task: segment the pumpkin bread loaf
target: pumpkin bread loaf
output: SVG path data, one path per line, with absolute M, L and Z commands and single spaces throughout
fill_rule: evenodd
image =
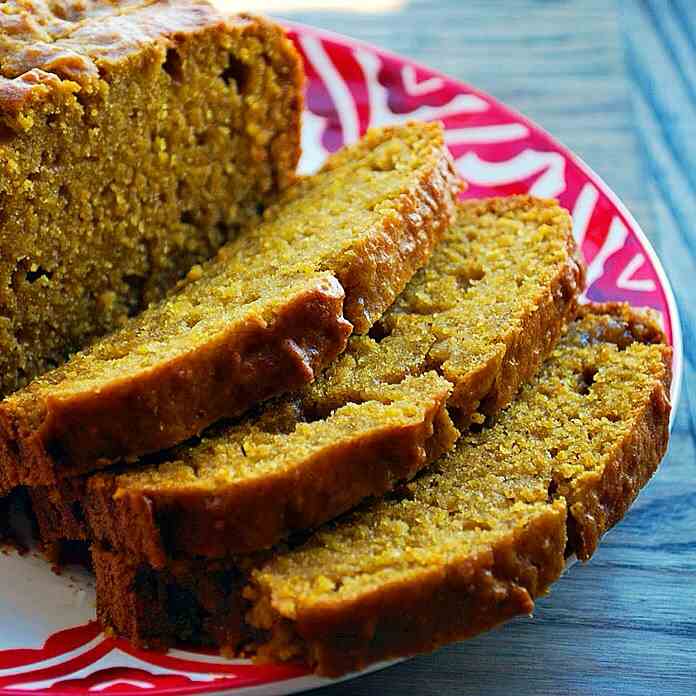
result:
M 275 401 L 238 423 L 210 429 L 201 442 L 125 469 L 66 481 L 59 488 L 41 487 L 31 490 L 44 542 L 87 537 L 147 559 L 153 566 L 163 567 L 180 554 L 217 557 L 267 548 L 294 531 L 313 527 L 353 507 L 367 496 L 383 494 L 451 449 L 458 436 L 447 411 L 454 413 L 460 427 L 498 412 L 536 371 L 556 343 L 563 325 L 574 316 L 584 277 L 576 257 L 569 216 L 556 203 L 523 196 L 460 204 L 457 218 L 425 268 L 417 273 L 395 304 L 374 328 L 374 336 L 351 336 L 346 352 L 318 380 L 298 394 Z
M 336 676 L 380 660 L 432 650 L 448 642 L 472 636 L 518 614 L 530 613 L 534 602 L 562 572 L 566 556 L 575 552 L 583 561 L 592 555 L 602 534 L 620 519 L 656 468 L 667 447 L 671 352 L 651 316 L 618 305 L 584 309 L 539 373 L 495 422 L 464 435 L 456 447 L 420 476 L 383 500 L 372 502 L 315 532 L 295 548 L 229 560 L 179 559 L 160 571 L 127 555 L 94 545 L 93 556 L 97 577 L 98 614 L 102 622 L 139 644 L 164 645 L 182 639 L 237 649 L 243 645 L 264 660 L 302 659 L 320 674 Z
M 208 258 L 292 181 L 299 156 L 303 77 L 301 59 L 279 26 L 257 18 L 225 15 L 203 0 L 165 0 L 141 2 L 11 0 L 0 4 L 0 397 L 59 364 L 94 337 L 120 326 L 129 317 L 163 296 L 193 265 Z
M 0 476 L 17 484 L 49 484 L 60 478 L 99 469 L 120 458 L 131 458 L 181 443 L 222 417 L 235 417 L 259 401 L 304 385 L 343 350 L 352 327 L 365 332 L 393 301 L 416 270 L 423 265 L 453 218 L 460 185 L 444 145 L 440 124 L 415 124 L 371 131 L 361 142 L 334 155 L 319 173 L 292 186 L 265 212 L 262 224 L 249 228 L 218 252 L 216 258 L 202 267 L 194 267 L 176 292 L 127 322 L 124 326 L 0 403 Z

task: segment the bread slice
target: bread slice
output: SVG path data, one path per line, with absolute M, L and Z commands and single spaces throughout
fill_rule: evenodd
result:
M 18 2 L 3 2 L 0 17 L 0 318 L 0 397 L 24 385 L 33 377 L 57 365 L 95 336 L 120 326 L 125 319 L 163 296 L 193 265 L 208 258 L 292 181 L 299 156 L 303 79 L 301 59 L 279 25 L 258 18 L 226 15 L 204 0 L 175 0 L 151 2 Z
M 463 428 L 475 416 L 479 421 L 503 408 L 555 345 L 563 325 L 574 315 L 584 276 L 576 257 L 569 216 L 555 202 L 516 197 L 461 204 L 457 218 L 425 269 L 419 272 L 371 336 L 353 336 L 344 355 L 302 393 L 270 404 L 258 415 L 208 433 L 201 443 L 158 458 L 156 464 L 96 475 L 87 480 L 70 481 L 57 490 L 45 488 L 33 491 L 34 504 L 44 541 L 89 536 L 109 546 L 146 558 L 153 566 L 162 567 L 179 554 L 217 557 L 269 547 L 293 531 L 313 527 L 353 507 L 365 497 L 382 494 L 418 472 L 453 446 L 458 435 L 450 420 L 446 405 Z
M 432 650 L 448 642 L 472 636 L 518 614 L 530 613 L 534 600 L 561 574 L 567 554 L 589 559 L 603 533 L 619 520 L 656 468 L 667 447 L 671 353 L 652 317 L 617 305 L 585 308 L 539 373 L 494 423 L 463 436 L 455 450 L 397 493 L 367 505 L 320 529 L 299 547 L 262 556 L 222 560 L 179 559 L 163 570 L 99 546 L 92 547 L 97 580 L 98 614 L 102 622 L 139 644 L 164 645 L 181 639 L 236 648 L 251 640 L 258 658 L 276 660 L 301 658 L 320 674 L 336 676 L 380 660 Z
M 392 302 L 416 270 L 422 266 L 452 220 L 460 184 L 444 144 L 441 125 L 413 123 L 402 127 L 373 130 L 361 142 L 334 155 L 319 173 L 294 185 L 265 213 L 263 223 L 244 232 L 203 268 L 195 267 L 177 292 L 133 319 L 120 329 L 0 403 L 0 476 L 11 483 L 37 485 L 101 468 L 118 459 L 130 458 L 176 445 L 223 417 L 236 417 L 255 403 L 306 384 L 344 349 L 352 327 L 365 332 Z

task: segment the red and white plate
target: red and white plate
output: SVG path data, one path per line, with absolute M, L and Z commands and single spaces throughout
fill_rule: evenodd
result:
M 447 140 L 460 173 L 468 182 L 467 198 L 528 192 L 541 197 L 555 197 L 573 213 L 575 236 L 588 266 L 587 298 L 596 301 L 623 300 L 638 306 L 649 306 L 659 311 L 667 334 L 674 347 L 674 401 L 678 397 L 682 364 L 681 333 L 675 301 L 660 262 L 636 221 L 609 188 L 587 165 L 529 120 L 476 89 L 374 47 L 308 27 L 292 26 L 292 37 L 305 58 L 308 81 L 301 167 L 304 173 L 316 170 L 328 153 L 358 139 L 369 127 L 417 119 L 443 121 Z M 125 642 L 102 635 L 94 621 L 94 588 L 85 572 L 72 571 L 56 576 L 45 561 L 36 555 L 22 557 L 10 552 L 0 556 L 0 694 L 48 693 L 53 694 L 99 693 L 183 695 L 201 693 L 288 694 L 330 683 L 310 675 L 303 667 L 283 665 L 254 665 L 244 660 L 227 660 L 214 653 L 175 650 L 165 653 L 140 651 Z

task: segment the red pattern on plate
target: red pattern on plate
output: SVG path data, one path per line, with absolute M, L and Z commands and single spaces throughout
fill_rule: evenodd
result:
M 659 311 L 675 351 L 675 393 L 681 372 L 681 340 L 675 304 L 658 260 L 634 219 L 602 181 L 587 166 L 530 121 L 477 90 L 408 61 L 369 46 L 307 27 L 293 26 L 290 34 L 305 58 L 308 78 L 302 169 L 315 169 L 329 152 L 358 139 L 368 127 L 416 119 L 443 121 L 448 144 L 462 176 L 469 182 L 466 198 L 523 193 L 555 197 L 573 213 L 575 233 L 588 265 L 588 298 L 595 301 L 624 300 Z M 212 653 L 173 651 L 168 654 L 137 650 L 124 641 L 103 637 L 94 622 L 48 635 L 42 648 L 0 650 L 0 694 L 38 693 L 69 694 L 92 692 L 140 694 L 144 692 L 177 695 L 233 690 L 241 694 L 245 687 L 274 686 L 274 693 L 288 693 L 321 685 L 326 682 L 310 676 L 303 667 L 289 665 L 254 665 L 245 661 L 227 661 Z M 16 617 L 0 617 L 3 627 Z
M 39 649 L 21 649 L 0 651 L 0 674 L 5 670 L 33 664 L 61 655 L 76 649 L 91 641 L 99 635 L 100 631 L 97 622 L 92 622 L 85 626 L 72 627 L 54 634 L 48 638 L 43 647 Z

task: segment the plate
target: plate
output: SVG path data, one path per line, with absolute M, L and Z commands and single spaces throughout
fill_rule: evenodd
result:
M 368 127 L 417 120 L 441 120 L 458 170 L 469 183 L 466 198 L 523 193 L 556 198 L 572 212 L 575 235 L 588 267 L 587 299 L 599 302 L 621 300 L 658 310 L 674 351 L 673 402 L 679 393 L 682 363 L 681 334 L 675 301 L 661 264 L 634 218 L 607 185 L 581 160 L 534 123 L 479 90 L 375 47 L 305 26 L 290 25 L 291 35 L 305 59 L 308 78 L 301 170 L 305 173 L 315 170 L 330 152 L 358 139 Z M 57 577 L 43 558 L 10 553 L 0 556 L 0 694 L 48 693 L 53 694 L 99 693 L 180 695 L 222 693 L 270 695 L 293 693 L 332 683 L 309 674 L 303 667 L 288 665 L 254 665 L 245 660 L 226 660 L 211 652 L 174 650 L 164 653 L 137 650 L 124 641 L 102 635 L 94 620 L 94 588 L 90 577 L 82 570 L 67 570 Z

